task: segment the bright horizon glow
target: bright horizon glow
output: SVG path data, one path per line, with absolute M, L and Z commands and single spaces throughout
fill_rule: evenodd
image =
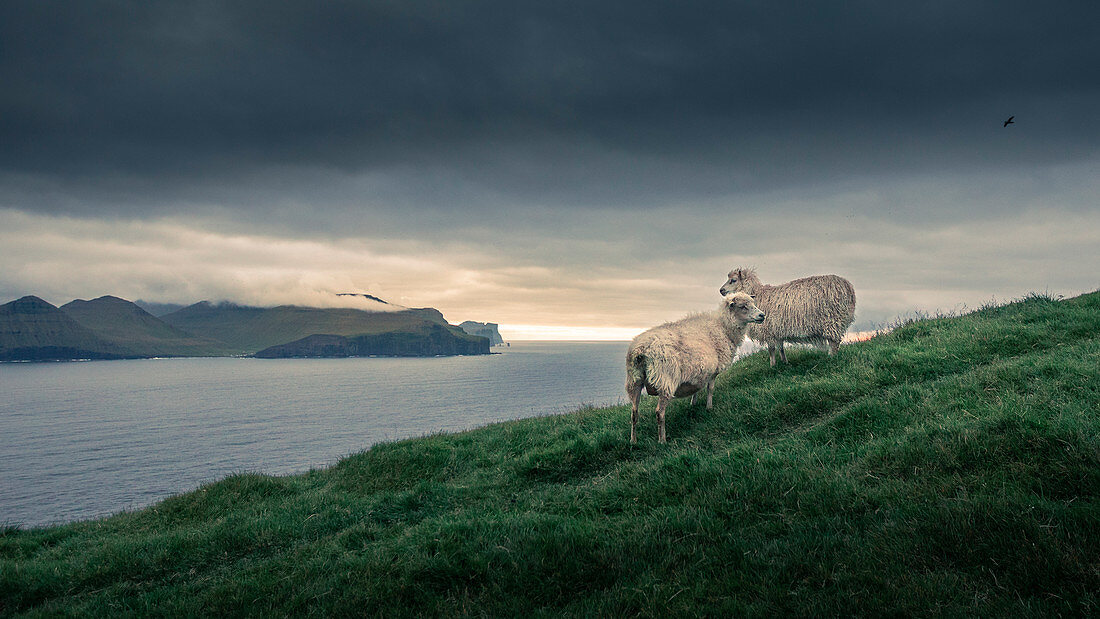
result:
M 645 328 L 619 327 L 583 327 L 540 325 L 506 324 L 499 324 L 498 329 L 504 341 L 531 341 L 535 340 L 556 341 L 630 341 Z
M 516 341 L 628 341 L 646 329 L 643 328 L 609 327 L 583 327 L 498 324 L 498 330 L 505 342 Z M 851 331 L 845 334 L 843 343 L 861 342 L 880 334 L 888 332 L 889 328 L 869 331 Z

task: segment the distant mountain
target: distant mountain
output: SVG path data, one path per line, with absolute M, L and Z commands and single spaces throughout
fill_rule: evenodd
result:
M 344 297 L 357 297 L 387 305 L 400 311 L 410 313 L 431 321 L 446 325 L 448 324 L 440 311 L 434 308 L 408 308 L 390 303 L 374 295 L 363 293 L 339 293 L 335 296 Z
M 402 313 L 406 313 L 430 321 L 445 325 L 449 324 L 440 311 L 434 308 L 410 308 L 402 311 Z
M 271 347 L 257 352 L 254 356 L 262 358 L 311 357 L 407 356 L 472 355 L 489 353 L 489 342 L 487 338 L 470 335 L 452 327 L 426 322 L 414 331 L 390 331 L 382 333 L 349 336 L 333 335 L 311 335 L 296 341 Z
M 130 301 L 108 295 L 91 301 L 75 300 L 58 308 L 37 297 L 28 296 L 0 307 L 0 361 L 139 358 L 169 356 L 221 356 L 265 353 L 261 356 L 359 356 L 368 355 L 423 356 L 488 353 L 489 339 L 472 335 L 446 322 L 442 314 L 434 308 L 405 309 L 394 305 L 395 311 L 371 311 L 358 309 L 287 306 L 264 308 L 202 302 L 177 310 L 158 318 Z
M 496 323 L 484 323 L 473 321 L 465 321 L 457 325 L 468 334 L 486 337 L 490 342 L 490 346 L 494 346 L 503 344 L 503 340 L 500 334 Z
M 375 312 L 345 308 L 314 308 L 295 306 L 280 306 L 272 308 L 251 307 L 225 303 L 200 302 L 162 317 L 166 323 L 193 334 L 227 343 L 237 354 L 251 354 L 279 345 L 292 343 L 314 335 L 339 336 L 357 336 L 396 332 L 418 334 L 423 337 L 427 334 L 426 325 L 437 325 L 458 335 L 466 335 L 457 327 L 448 325 L 440 312 L 432 308 L 412 309 L 388 312 Z
M 192 335 L 168 324 L 131 302 L 114 296 L 104 296 L 90 301 L 76 300 L 61 306 L 61 310 L 83 326 L 89 329 L 101 338 L 118 346 L 134 356 L 143 357 L 168 356 L 215 356 L 229 354 L 232 349 L 224 343 Z
M 150 302 L 139 299 L 134 301 L 134 304 L 156 317 L 160 317 L 186 307 L 184 304 Z
M 35 296 L 27 296 L 0 306 L 0 361 L 27 360 L 38 361 L 80 359 L 116 359 L 137 356 L 130 351 L 101 337 L 72 318 L 65 312 Z

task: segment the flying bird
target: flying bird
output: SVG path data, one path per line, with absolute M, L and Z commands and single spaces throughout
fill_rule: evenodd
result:
M 1013 120 L 1014 119 L 1014 115 L 1008 118 L 1008 119 L 1004 121 L 1003 127 L 1006 127 L 1010 124 L 1015 124 Z

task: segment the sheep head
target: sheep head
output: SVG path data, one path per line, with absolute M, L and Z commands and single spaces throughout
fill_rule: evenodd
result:
M 739 324 L 746 324 L 750 322 L 761 323 L 765 320 L 765 313 L 756 306 L 751 296 L 744 292 L 734 292 L 725 295 L 723 301 L 723 309 Z
M 734 292 L 743 291 L 753 294 L 759 282 L 754 270 L 745 268 L 738 268 L 731 271 L 725 284 L 720 289 L 720 293 L 724 296 Z

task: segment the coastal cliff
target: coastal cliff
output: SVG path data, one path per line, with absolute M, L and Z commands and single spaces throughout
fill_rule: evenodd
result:
M 267 348 L 258 352 L 253 356 L 261 358 L 316 357 L 330 357 L 393 356 L 397 357 L 489 354 L 489 339 L 462 333 L 455 333 L 453 329 L 437 324 L 415 332 L 405 331 L 393 331 L 384 333 L 349 336 L 319 334 L 311 335 L 296 341 Z
M 503 344 L 503 339 L 499 332 L 497 323 L 469 321 L 465 321 L 457 325 L 464 331 L 469 334 L 484 337 L 488 339 L 491 346 Z

